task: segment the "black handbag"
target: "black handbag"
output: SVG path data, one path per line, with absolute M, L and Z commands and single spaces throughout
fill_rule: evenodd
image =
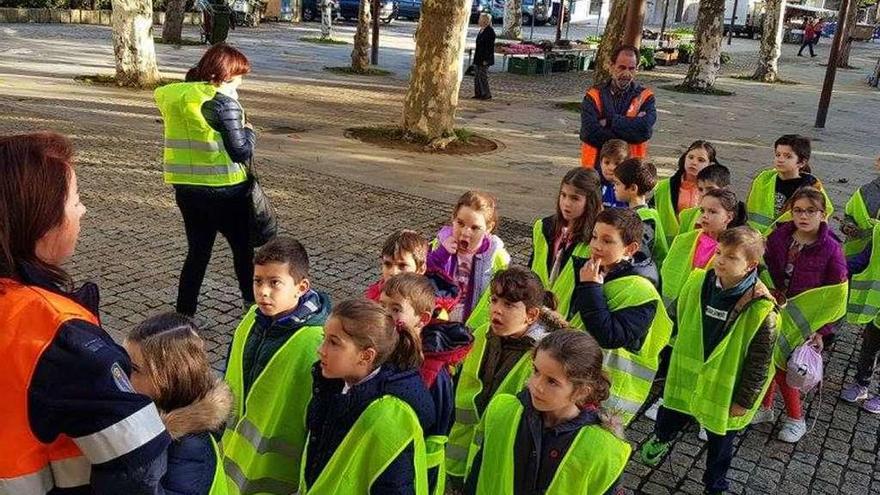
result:
M 278 225 L 275 211 L 268 197 L 265 193 L 261 186 L 252 159 L 248 171 L 250 206 L 250 217 L 249 221 L 250 233 L 250 243 L 251 247 L 256 248 L 264 245 L 278 234 Z

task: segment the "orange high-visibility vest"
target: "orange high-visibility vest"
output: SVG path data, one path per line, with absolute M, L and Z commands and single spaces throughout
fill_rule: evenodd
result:
M 588 168 L 594 168 L 597 162 L 600 150 L 585 142 L 582 142 L 581 149 L 581 166 Z M 626 117 L 636 117 L 645 101 L 654 95 L 650 88 L 644 88 L 637 97 L 632 100 L 625 114 Z M 629 143 L 629 154 L 631 158 L 643 158 L 647 156 L 647 142 Z M 598 87 L 592 87 L 586 92 L 586 96 L 590 97 L 596 106 L 599 119 L 601 119 L 603 114 L 603 108 Z
M 75 302 L 61 295 L 6 278 L 0 279 L 0 358 L 6 363 L 0 377 L 0 415 L 3 419 L 3 427 L 0 431 L 0 488 L 11 488 L 10 493 L 25 495 L 43 495 L 55 487 L 65 488 L 88 485 L 92 466 L 69 437 L 61 435 L 51 443 L 43 443 L 32 433 L 28 416 L 28 391 L 32 377 L 41 356 L 51 343 L 60 328 L 67 320 L 80 319 L 98 325 L 97 317 Z

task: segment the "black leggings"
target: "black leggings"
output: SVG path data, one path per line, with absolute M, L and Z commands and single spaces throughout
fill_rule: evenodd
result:
M 874 373 L 878 354 L 880 351 L 880 330 L 873 323 L 869 323 L 864 328 L 862 345 L 855 378 L 858 383 L 863 386 L 869 387 Z
M 235 272 L 242 298 L 242 304 L 254 302 L 253 285 L 253 251 L 249 243 L 250 198 L 247 185 L 219 188 L 197 187 L 176 187 L 176 201 L 183 217 L 188 246 L 187 255 L 180 276 L 176 308 L 180 314 L 195 315 L 200 290 L 212 252 L 217 233 L 222 234 L 229 243 L 232 253 Z

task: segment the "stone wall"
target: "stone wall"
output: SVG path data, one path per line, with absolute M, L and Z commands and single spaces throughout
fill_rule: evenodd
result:
M 0 23 L 62 23 L 83 24 L 110 25 L 111 10 L 52 9 L 40 8 L 0 8 Z M 201 25 L 202 16 L 200 12 L 186 12 L 183 24 L 192 25 Z M 164 23 L 165 12 L 154 12 L 154 24 L 160 25 Z

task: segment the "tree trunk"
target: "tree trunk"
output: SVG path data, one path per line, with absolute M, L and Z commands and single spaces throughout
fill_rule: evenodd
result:
M 112 37 L 115 59 L 117 84 L 121 86 L 144 87 L 151 87 L 156 85 L 160 79 L 155 53 L 152 29 L 153 13 L 151 0 L 112 0 L 112 13 L 111 17 Z
M 763 32 L 760 49 L 758 66 L 752 77 L 757 80 L 770 83 L 778 81 L 778 60 L 781 54 L 781 47 L 783 35 L 783 27 L 782 19 L 784 4 L 784 0 L 765 0 L 765 17 L 763 23 Z
M 695 39 L 694 52 L 688 72 L 682 85 L 688 88 L 702 90 L 710 89 L 714 84 L 720 68 L 720 60 L 723 36 L 723 16 L 725 4 L 725 0 L 701 0 L 695 27 Z
M 165 44 L 178 44 L 181 42 L 185 8 L 188 0 L 169 0 L 166 4 L 166 10 L 162 33 L 162 42 Z
M 433 141 L 454 135 L 455 114 L 462 76 L 462 60 L 471 8 L 472 0 L 423 0 L 420 20 L 416 33 L 416 45 L 410 81 L 404 104 L 403 117 L 403 129 L 408 133 L 423 136 Z
M 837 64 L 837 68 L 849 68 L 850 66 L 849 62 L 852 44 L 852 32 L 857 24 L 858 14 L 858 6 L 860 2 L 856 0 L 851 0 L 850 8 L 847 14 L 847 20 L 845 30 L 842 34 L 843 38 Z
M 625 26 L 622 44 L 629 45 L 640 48 L 641 36 L 645 17 L 646 5 L 646 0 L 629 0 L 627 3 L 627 12 L 625 20 Z
M 371 5 L 370 0 L 360 0 L 358 20 L 358 24 L 354 38 L 354 45 L 351 56 L 352 62 L 352 70 L 356 72 L 362 73 L 367 71 L 369 64 L 370 32 L 371 16 Z
M 522 0 L 506 0 L 505 5 L 503 19 L 503 31 L 501 37 L 509 39 L 522 39 L 522 26 L 523 22 L 522 11 Z
M 594 84 L 600 84 L 606 82 L 610 77 L 609 64 L 611 63 L 610 57 L 615 48 L 621 44 L 626 30 L 627 8 L 628 0 L 612 0 L 608 17 L 599 47 L 597 51 L 594 74 Z

